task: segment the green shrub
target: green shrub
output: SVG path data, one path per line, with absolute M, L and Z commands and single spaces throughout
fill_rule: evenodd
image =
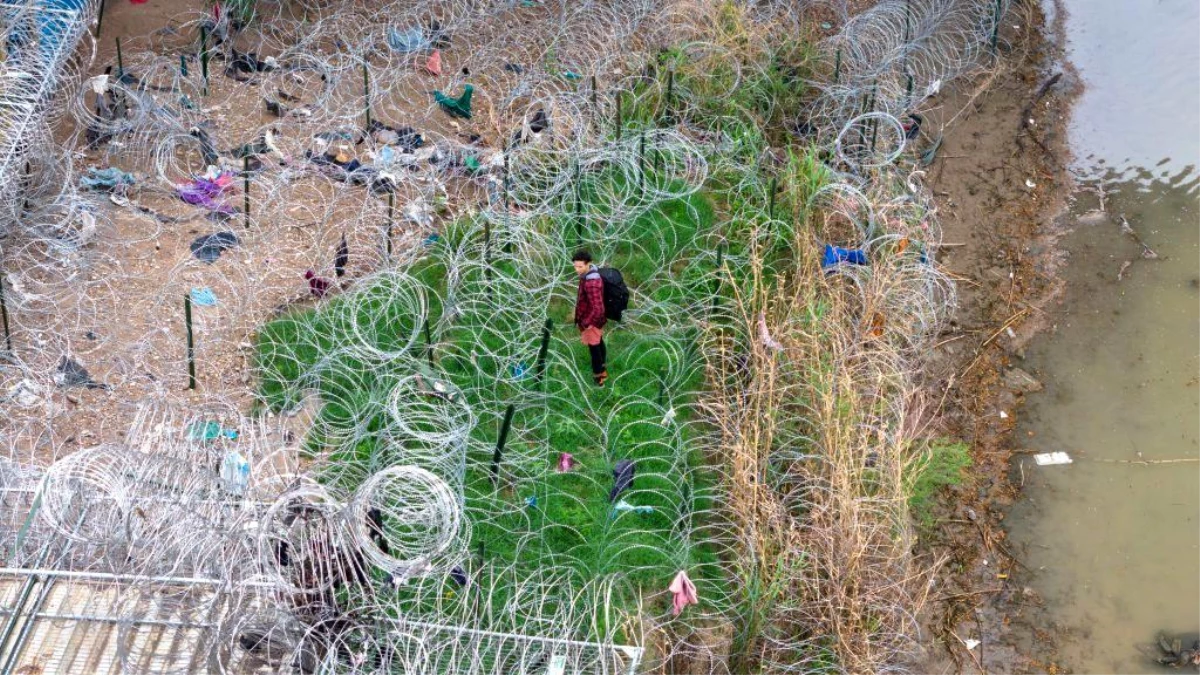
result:
M 930 442 L 912 471 L 908 502 L 911 514 L 921 527 L 931 527 L 934 523 L 933 509 L 936 494 L 945 486 L 962 484 L 965 470 L 972 465 L 969 446 L 965 443 L 942 439 Z

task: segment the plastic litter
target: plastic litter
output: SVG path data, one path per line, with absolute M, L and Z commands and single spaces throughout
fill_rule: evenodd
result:
M 32 407 L 41 403 L 44 397 L 44 389 L 41 385 L 31 380 L 24 379 L 9 389 L 7 399 L 15 402 L 20 406 L 24 408 Z
M 654 508 L 652 506 L 644 505 L 632 505 L 622 498 L 613 508 L 616 513 L 633 512 L 639 514 L 650 514 L 654 512 Z
M 189 294 L 192 303 L 197 306 L 216 306 L 217 300 L 212 290 L 206 287 L 201 288 L 192 288 Z
M 538 504 L 538 500 L 536 496 L 531 496 L 524 499 L 525 506 L 529 508 L 535 508 Z
M 1058 451 L 1059 452 L 1043 453 L 1034 455 L 1034 460 L 1038 466 L 1060 465 L 1073 463 L 1072 459 L 1066 452 Z
M 224 456 L 219 475 L 230 491 L 238 495 L 243 495 L 249 484 L 250 466 L 248 461 L 237 451 L 231 450 Z
M 209 420 L 202 422 L 198 421 L 191 424 L 185 429 L 185 437 L 188 441 L 197 442 L 197 441 L 207 443 L 223 437 L 232 440 L 236 440 L 238 436 L 237 431 L 232 429 L 225 429 L 218 422 Z
M 83 188 L 96 191 L 111 191 L 134 185 L 136 180 L 133 175 L 122 171 L 114 167 L 99 169 L 95 167 L 89 167 L 86 174 L 80 179 L 80 183 Z
M 516 363 L 514 364 L 510 364 L 509 369 L 511 378 L 515 380 L 522 380 L 528 375 L 529 367 L 523 363 Z
M 197 259 L 209 263 L 215 262 L 225 250 L 235 247 L 240 243 L 236 235 L 229 231 L 222 231 L 198 237 L 190 244 L 190 250 Z
M 610 491 L 608 498 L 609 502 L 615 502 L 618 496 L 627 489 L 632 488 L 635 476 L 636 470 L 633 460 L 625 459 L 617 462 L 613 470 L 614 485 Z
M 429 74 L 436 76 L 441 75 L 442 71 L 442 62 L 440 50 L 434 50 L 430 56 L 427 59 L 423 67 L 424 71 Z
M 224 213 L 233 213 L 234 209 L 228 205 L 218 200 L 232 185 L 234 181 L 233 173 L 223 172 L 217 172 L 214 177 L 211 170 L 204 176 L 194 178 L 192 182 L 178 187 L 177 193 L 181 200 L 189 204 L 196 205 Z
M 868 259 L 865 251 L 858 249 L 849 249 L 826 244 L 825 247 L 822 262 L 822 268 L 827 271 L 843 263 L 861 265 L 868 265 Z

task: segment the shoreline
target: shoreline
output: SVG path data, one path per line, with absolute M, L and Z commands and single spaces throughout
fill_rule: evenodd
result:
M 930 186 L 948 210 L 942 221 L 947 241 L 958 244 L 946 265 L 959 282 L 961 301 L 926 368 L 926 396 L 942 402 L 934 426 L 938 433 L 969 443 L 974 463 L 962 485 L 947 489 L 939 505 L 939 522 L 934 532 L 923 533 L 918 553 L 938 567 L 923 630 L 924 656 L 915 669 L 920 672 L 1062 672 L 1054 635 L 1042 628 L 1046 623 L 1041 600 L 1028 584 L 1032 572 L 1007 545 L 1004 521 L 1011 506 L 1021 498 L 1021 478 L 1011 474 L 1011 459 L 1022 452 L 1023 439 L 1016 432 L 1026 394 L 1040 390 L 1042 385 L 1022 368 L 1026 347 L 1049 326 L 1045 309 L 1061 299 L 1066 283 L 1061 273 L 1067 253 L 1057 246 L 1065 231 L 1062 221 L 1074 189 L 1067 135 L 1071 109 L 1083 85 L 1065 55 L 1064 8 L 1056 0 L 1049 16 L 1042 6 L 1016 6 L 1005 26 L 1012 47 L 981 85 L 963 80 L 948 98 L 967 99 L 955 125 L 948 129 L 943 157 L 930 171 Z M 968 650 L 968 641 L 980 642 Z

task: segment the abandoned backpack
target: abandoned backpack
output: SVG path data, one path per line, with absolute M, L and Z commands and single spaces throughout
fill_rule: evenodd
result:
M 603 299 L 606 318 L 621 322 L 623 312 L 628 308 L 629 298 L 629 291 L 623 280 L 621 273 L 615 268 L 599 268 L 599 274 L 603 282 Z

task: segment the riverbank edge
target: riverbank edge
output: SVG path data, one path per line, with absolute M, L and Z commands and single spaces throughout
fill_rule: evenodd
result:
M 1009 48 L 995 68 L 959 85 L 947 98 L 960 100 L 969 117 L 947 128 L 943 163 L 956 162 L 949 178 L 935 167 L 931 186 L 948 207 L 943 221 L 946 241 L 960 245 L 949 267 L 958 278 L 962 296 L 949 332 L 940 339 L 925 372 L 925 395 L 939 405 L 932 426 L 942 435 L 970 443 L 974 464 L 963 484 L 942 494 L 936 528 L 923 534 L 918 553 L 939 566 L 924 621 L 923 656 L 913 667 L 914 672 L 1041 672 L 1053 674 L 1071 672 L 1060 663 L 1056 637 L 1039 598 L 1028 583 L 1034 573 L 1006 543 L 1005 516 L 1021 495 L 1024 476 L 1014 475 L 1012 457 L 1025 453 L 1024 438 L 1016 433 L 1025 395 L 1042 387 L 1021 368 L 1027 346 L 1050 325 L 1051 308 L 1062 300 L 1065 282 L 1061 274 L 1068 254 L 1057 244 L 1067 229 L 1066 217 L 1074 188 L 1067 134 L 1071 110 L 1083 86 L 1065 54 L 1064 9 L 1060 0 L 1028 0 L 1016 4 L 1005 26 Z

